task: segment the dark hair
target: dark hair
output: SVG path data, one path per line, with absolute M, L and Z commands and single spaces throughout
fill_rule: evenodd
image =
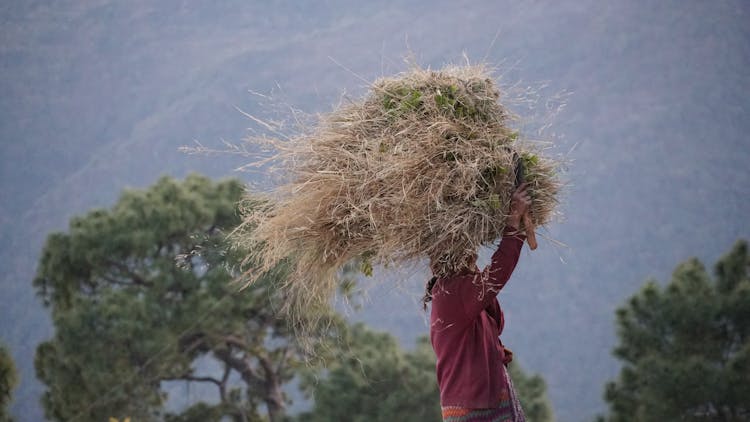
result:
M 432 290 L 434 286 L 434 285 L 438 279 L 438 277 L 434 276 L 426 283 L 425 289 L 425 293 L 422 299 L 423 307 L 423 308 L 426 312 L 427 308 L 427 303 L 432 301 Z

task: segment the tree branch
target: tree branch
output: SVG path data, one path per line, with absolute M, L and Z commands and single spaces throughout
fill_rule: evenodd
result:
M 263 382 L 263 379 L 258 375 L 256 370 L 251 366 L 247 360 L 233 355 L 230 349 L 220 348 L 222 349 L 214 349 L 213 352 L 215 356 L 233 369 L 240 373 L 243 380 L 249 385 L 256 385 Z
M 217 385 L 221 390 L 222 386 L 222 381 L 208 376 L 194 376 L 187 374 L 185 375 L 179 376 L 171 378 L 164 378 L 163 381 L 178 381 L 201 382 L 209 382 Z
M 100 278 L 110 284 L 120 286 L 126 286 L 126 287 L 130 286 L 137 285 L 136 283 L 128 282 L 116 279 L 112 277 L 105 275 L 99 275 Z
M 251 348 L 243 339 L 232 334 L 221 336 L 220 340 L 230 346 L 233 346 L 244 351 L 250 350 Z
M 276 370 L 275 372 L 280 374 L 283 366 L 286 362 L 290 355 L 290 350 L 288 345 L 283 347 L 279 360 L 277 363 Z
M 282 420 L 284 411 L 284 405 L 283 394 L 281 390 L 281 383 L 280 374 L 274 372 L 273 363 L 268 355 L 258 355 L 257 358 L 265 374 L 264 393 L 264 400 L 268 410 L 269 418 L 271 422 L 277 422 Z
M 208 349 L 209 345 L 207 344 L 206 337 L 205 333 L 201 332 L 195 332 L 197 333 L 192 333 L 188 336 L 183 336 L 179 341 L 180 353 L 187 355 L 193 352 L 193 351 L 202 347 Z
M 267 356 L 263 355 L 258 355 L 256 357 L 263 370 L 266 375 L 266 380 L 276 375 L 275 374 L 273 366 L 271 360 Z
M 219 386 L 220 397 L 222 402 L 225 403 L 227 402 L 226 393 L 226 387 L 230 373 L 231 373 L 231 368 L 228 363 L 224 362 L 224 372 L 221 380 L 221 384 Z
M 147 287 L 153 286 L 153 283 L 146 281 L 144 277 L 134 271 L 127 266 L 120 262 L 110 259 L 106 259 L 105 263 L 115 268 L 119 271 L 123 273 L 133 280 L 132 284 Z

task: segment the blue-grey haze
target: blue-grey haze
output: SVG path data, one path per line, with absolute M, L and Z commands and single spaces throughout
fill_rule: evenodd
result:
M 694 254 L 710 264 L 739 237 L 750 238 L 750 145 L 750 3 L 743 0 L 412 1 L 230 1 L 64 0 L 3 2 L 0 6 L 0 248 L 1 275 L 0 340 L 9 344 L 22 377 L 11 412 L 22 422 L 43 419 L 39 398 L 43 386 L 34 378 L 33 357 L 36 344 L 52 335 L 48 313 L 35 298 L 31 284 L 41 247 L 49 231 L 65 229 L 69 218 L 93 207 L 110 205 L 124 187 L 146 187 L 163 174 L 182 176 L 195 170 L 212 176 L 254 177 L 232 172 L 243 161 L 232 156 L 187 156 L 177 148 L 196 140 L 220 148 L 222 139 L 240 141 L 251 124 L 235 108 L 264 114 L 250 90 L 275 93 L 279 98 L 310 114 L 330 110 L 344 91 L 356 97 L 365 91 L 364 80 L 406 69 L 402 57 L 411 52 L 419 65 L 437 67 L 463 58 L 497 65 L 504 83 L 543 87 L 543 99 L 567 92 L 567 106 L 552 120 L 556 152 L 569 158 L 568 185 L 561 207 L 566 219 L 549 227 L 548 236 L 565 243 L 565 247 L 542 241 L 538 252 L 524 253 L 516 275 L 501 296 L 507 319 L 505 340 L 527 370 L 543 374 L 559 421 L 584 421 L 605 410 L 601 397 L 605 381 L 616 375 L 619 366 L 610 353 L 615 341 L 613 310 L 648 277 L 667 278 L 674 264 Z M 407 347 L 428 328 L 416 302 L 426 276 L 418 265 L 400 291 L 391 280 L 369 290 L 371 302 L 352 317 L 395 333 Z M 534 109 L 519 109 L 525 117 L 545 115 L 545 100 Z M 378 269 L 375 277 L 398 279 L 402 275 Z

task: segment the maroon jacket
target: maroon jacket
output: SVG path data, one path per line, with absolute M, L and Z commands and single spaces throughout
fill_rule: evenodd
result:
M 432 302 L 430 336 L 432 345 L 437 357 L 436 368 L 442 406 L 456 406 L 473 409 L 494 407 L 499 403 L 501 395 L 506 386 L 501 373 L 501 367 L 506 359 L 504 349 L 498 338 L 505 322 L 496 296 L 511 276 L 520 255 L 524 240 L 523 235 L 511 235 L 506 231 L 497 250 L 493 255 L 490 265 L 481 273 L 468 271 L 437 280 L 432 291 Z

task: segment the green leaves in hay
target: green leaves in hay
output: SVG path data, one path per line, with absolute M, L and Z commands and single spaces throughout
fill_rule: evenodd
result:
M 500 198 L 498 194 L 492 193 L 485 199 L 477 199 L 472 201 L 472 205 L 478 208 L 485 209 L 493 211 L 499 211 L 502 205 Z
M 394 117 L 400 117 L 407 113 L 418 110 L 422 104 L 422 93 L 418 90 L 405 87 L 401 87 L 387 91 L 383 97 L 383 107 L 387 115 Z
M 455 108 L 457 100 L 456 96 L 458 91 L 457 85 L 451 85 L 442 89 L 438 88 L 436 89 L 436 93 L 434 98 L 436 104 L 440 109 L 453 111 Z
M 525 153 L 521 155 L 521 160 L 523 161 L 524 171 L 524 179 L 528 182 L 532 182 L 538 174 L 536 170 L 539 166 L 539 158 L 537 155 L 530 153 Z
M 499 210 L 501 207 L 501 203 L 500 198 L 498 194 L 492 193 L 494 194 L 490 194 L 487 200 L 487 204 L 489 208 L 495 211 Z
M 459 119 L 482 117 L 475 107 L 469 106 L 468 101 L 460 99 L 459 88 L 455 85 L 450 85 L 446 87 L 436 89 L 434 97 L 435 103 L 439 109 Z
M 375 254 L 372 252 L 366 252 L 360 256 L 360 262 L 359 269 L 361 273 L 368 277 L 373 277 L 373 265 L 372 260 Z

